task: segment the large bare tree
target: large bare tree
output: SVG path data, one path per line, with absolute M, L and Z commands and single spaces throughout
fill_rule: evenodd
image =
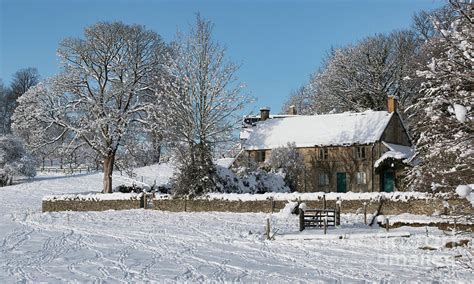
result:
M 332 110 L 341 111 L 363 111 L 367 109 L 384 109 L 387 95 L 398 95 L 401 106 L 416 92 L 412 85 L 411 79 L 415 76 L 411 58 L 415 56 L 418 46 L 418 40 L 411 31 L 401 31 L 385 35 L 380 35 L 369 37 L 355 45 L 336 49 L 328 59 L 324 68 L 311 79 L 310 88 L 315 91 L 315 104 L 320 112 L 327 112 Z
M 149 113 L 154 107 L 156 100 L 152 85 L 162 68 L 166 46 L 158 34 L 139 25 L 127 25 L 120 22 L 100 22 L 85 29 L 83 38 L 69 38 L 62 41 L 58 51 L 62 63 L 63 71 L 60 75 L 51 78 L 31 89 L 19 99 L 19 105 L 14 115 L 14 125 L 19 133 L 31 132 L 35 138 L 30 146 L 39 147 L 56 142 L 60 140 L 67 144 L 64 148 L 71 152 L 87 145 L 102 157 L 104 170 L 103 193 L 112 193 L 112 175 L 117 151 L 126 141 L 124 137 L 131 137 L 130 132 L 135 131 L 149 122 Z M 58 135 L 51 135 L 53 128 L 62 130 Z
M 8 125 L 9 125 L 8 104 L 8 97 L 9 91 L 4 85 L 2 80 L 0 78 L 0 133 L 1 135 L 5 135 L 8 133 L 7 129 L 9 129 Z
M 212 148 L 229 141 L 233 138 L 233 132 L 240 121 L 239 112 L 247 101 L 247 97 L 241 93 L 243 86 L 236 81 L 236 72 L 239 66 L 227 61 L 225 54 L 226 50 L 212 39 L 213 24 L 198 15 L 194 26 L 188 35 L 178 35 L 174 58 L 169 69 L 169 75 L 171 79 L 167 79 L 165 87 L 162 92 L 165 104 L 164 117 L 166 128 L 165 136 L 172 140 L 175 148 L 181 151 L 181 161 L 183 165 L 177 188 L 184 194 L 199 194 L 215 187 L 212 176 L 215 171 L 212 162 Z
M 0 87 L 0 133 L 5 135 L 11 133 L 11 118 L 15 109 L 17 106 L 17 99 L 27 91 L 31 87 L 38 84 L 40 76 L 36 68 L 29 67 L 19 70 L 13 74 L 12 81 L 8 89 L 2 85 Z
M 39 83 L 40 76 L 36 68 L 28 67 L 30 68 L 21 69 L 14 73 L 10 87 L 11 89 L 11 94 L 16 101 L 19 97 L 23 94 L 30 88 L 35 85 Z

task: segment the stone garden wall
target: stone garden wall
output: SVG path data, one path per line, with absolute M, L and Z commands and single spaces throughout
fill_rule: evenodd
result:
M 306 204 L 307 208 L 323 208 L 324 204 L 323 198 L 319 197 L 307 201 L 302 198 L 285 200 L 280 197 L 263 199 L 264 196 L 256 195 L 238 200 L 235 195 L 228 200 L 226 194 L 220 196 L 224 198 L 192 199 L 174 199 L 170 197 L 160 198 L 144 201 L 144 194 L 121 194 L 105 195 L 100 194 L 90 195 L 69 195 L 51 196 L 43 198 L 42 208 L 43 212 L 65 211 L 91 211 L 124 210 L 144 208 L 174 212 L 233 212 L 237 213 L 254 212 L 270 213 L 280 211 L 288 202 L 293 201 Z M 465 199 L 438 197 L 417 197 L 397 196 L 397 198 L 384 198 L 381 210 L 383 215 L 397 215 L 405 213 L 420 215 L 432 215 L 436 213 L 446 215 L 452 214 L 462 209 L 463 213 L 474 214 L 472 205 Z M 369 197 L 357 199 L 346 196 L 347 200 L 341 200 L 341 213 L 363 213 L 365 205 L 367 214 L 371 214 L 377 211 L 380 203 L 379 198 Z M 329 194 L 326 203 L 326 208 L 335 208 L 337 201 Z
M 45 196 L 42 201 L 42 211 L 45 212 L 70 211 L 97 211 L 138 209 L 144 207 L 143 193 L 122 193 L 102 194 L 98 194 L 70 194 L 51 196 Z
M 118 210 L 123 210 L 136 209 L 143 208 L 143 202 L 140 200 L 107 200 L 95 201 L 87 200 L 89 201 L 67 200 L 50 201 L 42 200 L 42 211 L 45 212 L 70 211 L 95 211 Z
M 248 212 L 261 212 L 266 213 L 277 212 L 284 207 L 288 201 L 276 200 L 256 200 L 252 201 L 248 200 L 244 201 L 228 200 L 215 200 L 197 199 L 193 200 L 177 199 L 153 199 L 154 209 L 159 210 L 175 212 L 235 212 L 239 213 Z M 449 214 L 457 208 L 472 208 L 469 202 L 464 199 L 458 199 L 454 198 L 445 200 L 441 199 L 412 199 L 404 201 L 396 200 L 385 200 L 382 207 L 382 214 L 389 215 L 396 215 L 404 213 L 423 215 L 431 215 L 435 213 Z M 363 213 L 364 203 L 366 203 L 368 214 L 376 212 L 380 202 L 376 200 L 347 200 L 341 202 L 341 213 Z M 323 200 L 302 200 L 297 202 L 305 203 L 308 208 L 323 208 Z M 336 200 L 326 200 L 326 208 L 335 208 L 336 204 Z M 449 204 L 449 207 L 445 206 Z

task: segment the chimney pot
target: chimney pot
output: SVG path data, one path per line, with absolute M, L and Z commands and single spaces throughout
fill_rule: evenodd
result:
M 264 121 L 269 118 L 270 112 L 270 108 L 268 107 L 262 107 L 260 110 L 260 120 L 263 121 Z

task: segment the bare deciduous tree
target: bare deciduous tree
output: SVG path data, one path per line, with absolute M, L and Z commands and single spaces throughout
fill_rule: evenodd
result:
M 301 189 L 301 184 L 304 178 L 304 161 L 303 156 L 299 153 L 295 143 L 289 143 L 285 146 L 276 148 L 272 150 L 268 159 L 268 164 L 271 166 L 273 170 L 277 170 L 282 169 L 285 174 L 285 181 L 288 187 L 293 191 Z
M 297 89 L 291 92 L 289 96 L 282 106 L 281 113 L 283 114 L 287 113 L 291 105 L 292 106 L 296 106 L 297 114 L 304 115 L 310 115 L 315 114 L 314 99 L 314 94 L 310 91 L 308 86 L 302 86 Z
M 412 30 L 420 37 L 425 40 L 428 40 L 440 34 L 438 30 L 433 23 L 433 20 L 436 19 L 443 29 L 449 28 L 449 24 L 454 20 L 455 16 L 455 10 L 450 5 L 446 5 L 440 8 L 430 11 L 423 11 L 416 13 L 413 17 Z
M 15 100 L 25 93 L 29 88 L 39 83 L 40 76 L 36 68 L 30 68 L 21 69 L 17 71 L 14 75 L 10 86 L 12 95 Z
M 239 66 L 226 60 L 225 49 L 212 40 L 213 24 L 198 15 L 195 25 L 187 36 L 179 34 L 177 39 L 176 52 L 169 70 L 171 79 L 167 79 L 165 88 L 163 90 L 164 118 L 166 129 L 165 136 L 169 138 L 181 153 L 182 170 L 176 188 L 180 193 L 196 195 L 214 188 L 215 167 L 212 162 L 212 149 L 218 145 L 230 141 L 233 136 L 233 132 L 240 123 L 240 119 L 238 111 L 242 109 L 248 98 L 241 93 L 243 86 L 237 82 L 235 74 Z
M 14 116 L 15 128 L 20 132 L 37 131 L 31 146 L 36 147 L 57 142 L 62 139 L 67 144 L 65 148 L 69 152 L 87 145 L 102 157 L 104 170 L 103 193 L 112 193 L 112 176 L 117 150 L 125 143 L 124 136 L 149 122 L 149 115 L 154 106 L 156 99 L 153 84 L 162 67 L 166 46 L 157 34 L 138 25 L 128 25 L 118 22 L 111 23 L 101 22 L 85 29 L 83 38 L 69 38 L 62 41 L 58 53 L 62 61 L 63 72 L 31 89 L 19 99 L 19 105 Z M 53 127 L 59 127 L 62 131 L 58 136 L 41 135 L 48 132 Z
M 312 89 L 318 90 L 316 100 L 320 100 L 317 104 L 320 108 L 319 112 L 328 112 L 334 109 L 338 111 L 363 111 L 367 109 L 379 110 L 385 108 L 386 96 L 391 95 L 398 96 L 400 104 L 403 108 L 404 103 L 414 92 L 409 83 L 414 74 L 414 69 L 411 65 L 411 60 L 418 46 L 417 41 L 412 32 L 395 32 L 389 35 L 379 35 L 365 39 L 357 45 L 336 49 L 329 59 L 325 68 L 312 79 Z
M 1 135 L 5 135 L 8 133 L 10 116 L 9 115 L 9 109 L 8 107 L 9 103 L 8 98 L 9 90 L 5 87 L 3 83 L 0 78 L 0 133 Z
M 22 95 L 31 87 L 37 84 L 39 81 L 40 76 L 36 68 L 30 68 L 21 69 L 16 72 L 13 76 L 10 88 L 5 88 L 2 83 L 0 87 L 0 133 L 4 134 L 9 134 L 11 131 L 11 118 L 15 109 L 17 106 L 17 99 Z

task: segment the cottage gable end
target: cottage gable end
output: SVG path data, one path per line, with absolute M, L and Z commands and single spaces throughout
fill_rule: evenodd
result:
M 402 145 L 407 146 L 412 146 L 411 140 L 409 135 L 399 114 L 398 113 L 394 113 L 391 118 L 383 132 L 380 141 L 384 141 L 389 143 Z

